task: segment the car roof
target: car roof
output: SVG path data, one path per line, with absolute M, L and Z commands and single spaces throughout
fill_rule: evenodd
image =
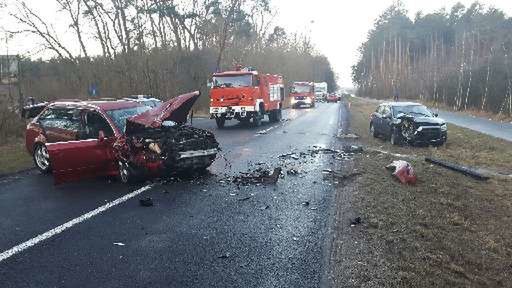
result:
M 63 100 L 59 101 L 55 101 L 49 106 L 54 107 L 58 107 L 81 108 L 94 108 L 106 111 L 113 110 L 121 109 L 138 107 L 143 106 L 135 101 L 123 100 L 90 100 L 88 101 Z
M 247 75 L 258 75 L 258 72 L 256 71 L 224 71 L 226 72 L 222 72 L 214 73 L 213 76 L 215 77 L 230 76 Z
M 381 104 L 381 105 L 396 106 L 396 107 L 411 106 L 424 106 L 424 105 L 420 103 L 410 102 L 386 102 Z

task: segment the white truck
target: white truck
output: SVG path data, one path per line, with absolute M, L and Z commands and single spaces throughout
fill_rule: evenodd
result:
M 328 96 L 328 85 L 326 82 L 323 82 L 319 83 L 314 83 L 314 87 L 315 95 L 316 100 L 322 102 L 320 101 L 325 101 L 327 96 Z

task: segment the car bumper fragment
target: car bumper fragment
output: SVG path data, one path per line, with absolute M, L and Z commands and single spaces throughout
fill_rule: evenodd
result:
M 209 149 L 207 150 L 189 151 L 184 152 L 180 152 L 179 155 L 178 159 L 182 159 L 189 158 L 205 156 L 213 155 L 217 154 L 218 150 L 219 149 Z

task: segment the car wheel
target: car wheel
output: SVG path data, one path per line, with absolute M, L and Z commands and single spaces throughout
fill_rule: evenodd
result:
M 40 172 L 46 174 L 51 172 L 51 167 L 49 155 L 47 148 L 44 144 L 40 144 L 35 147 L 33 156 L 34 162 L 36 166 Z
M 370 126 L 370 135 L 375 138 L 377 138 L 377 134 L 374 127 L 373 123 L 371 123 Z
M 390 141 L 392 145 L 401 145 L 402 141 L 401 140 L 401 134 L 397 131 L 399 130 L 393 129 L 391 134 Z
M 215 118 L 217 127 L 220 129 L 223 129 L 224 128 L 226 119 L 223 117 L 217 117 L 219 118 Z

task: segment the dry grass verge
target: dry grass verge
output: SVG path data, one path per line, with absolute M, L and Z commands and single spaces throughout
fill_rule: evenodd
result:
M 512 181 L 491 179 L 485 183 L 425 162 L 420 158 L 410 161 L 418 175 L 418 183 L 414 186 L 403 185 L 394 180 L 383 167 L 397 158 L 391 155 L 371 152 L 361 155 L 354 163 L 354 167 L 365 172 L 350 185 L 339 186 L 338 195 L 337 233 L 333 248 L 332 263 L 333 279 L 336 287 L 509 287 L 512 282 L 512 194 Z M 430 155 L 464 164 L 483 166 L 510 172 L 512 160 L 511 143 L 453 126 L 449 126 L 449 143 L 440 149 L 426 148 L 394 147 L 381 140 L 369 139 L 367 129 L 370 112 L 375 108 L 375 104 L 367 104 L 358 100 L 352 104 L 352 123 L 354 131 L 362 136 L 361 142 L 366 145 L 401 154 Z M 362 224 L 353 228 L 348 225 L 347 214 L 342 212 L 340 208 L 346 208 L 348 201 L 353 214 L 362 217 Z
M 7 142 L 9 143 L 7 144 L 0 145 L 0 155 L 3 155 L 0 158 L 0 175 L 17 172 L 26 169 L 33 167 L 32 157 L 26 151 L 23 139 L 14 139 Z

